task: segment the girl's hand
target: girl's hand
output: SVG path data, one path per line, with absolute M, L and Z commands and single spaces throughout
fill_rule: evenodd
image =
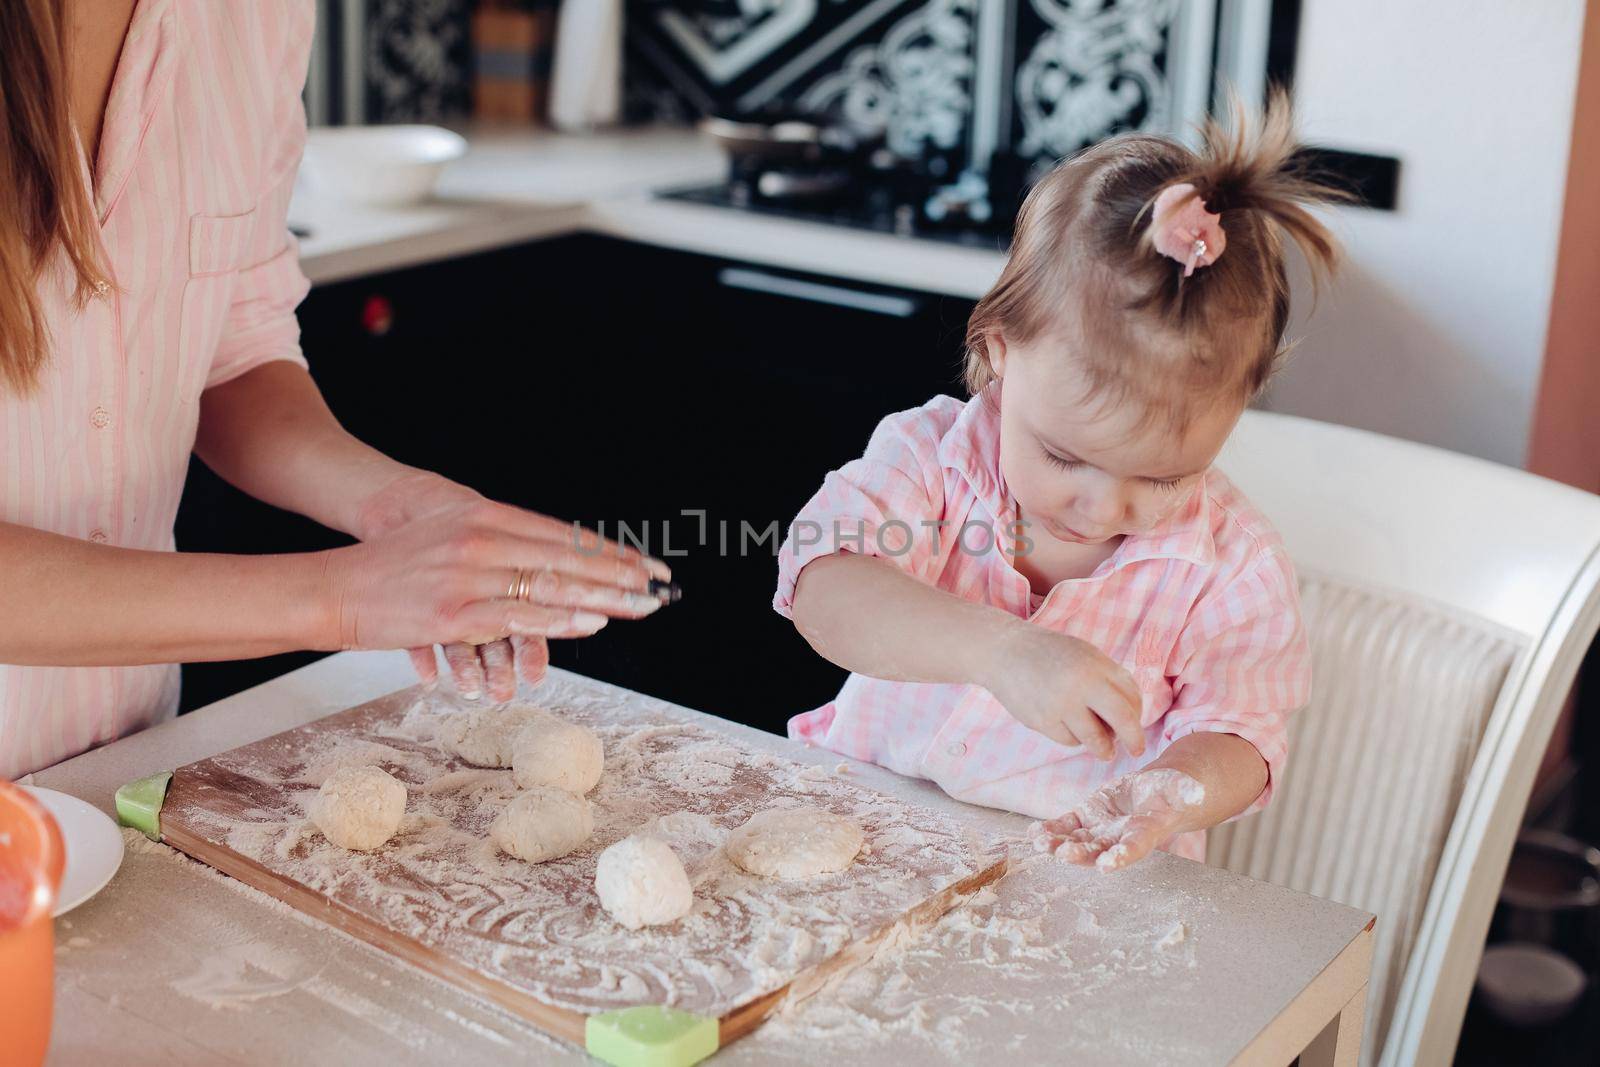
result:
M 435 474 L 420 471 L 397 478 L 362 503 L 354 532 L 365 544 L 333 553 L 330 568 L 344 583 L 339 622 L 341 647 L 408 647 L 421 681 L 432 685 L 438 674 L 434 645 L 442 645 L 458 691 L 472 700 L 486 692 L 497 703 L 513 697 L 518 674 L 532 685 L 542 679 L 550 663 L 546 637 L 586 636 L 604 625 L 607 617 L 639 618 L 656 610 L 661 602 L 647 592 L 649 578 L 670 579 L 666 565 L 588 533 L 580 551 L 570 524 L 485 499 L 474 491 Z M 534 574 L 529 601 L 510 599 L 519 568 Z M 421 553 L 408 565 L 404 552 Z
M 1199 781 L 1184 772 L 1169 768 L 1150 768 L 1130 773 L 1099 789 L 1061 817 L 1033 825 L 1035 848 L 1081 865 L 1092 865 L 1103 871 L 1116 871 L 1138 861 L 1172 835 L 1192 828 L 1205 799 L 1205 790 Z
M 1144 753 L 1145 739 L 1141 723 L 1142 697 L 1130 673 L 1088 643 L 1021 621 L 1008 629 L 997 645 L 983 684 L 1020 723 L 1061 744 L 1071 746 L 1081 745 L 1100 760 L 1111 760 L 1116 739 L 1134 756 Z

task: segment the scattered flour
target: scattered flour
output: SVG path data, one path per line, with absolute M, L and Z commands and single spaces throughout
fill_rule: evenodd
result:
M 775 988 L 984 864 L 983 843 L 952 818 L 748 747 L 691 720 L 668 704 L 574 676 L 554 676 L 534 692 L 539 704 L 595 732 L 605 746 L 606 772 L 591 795 L 595 833 L 572 854 L 536 866 L 496 853 L 488 827 L 518 792 L 511 771 L 470 767 L 440 751 L 437 739 L 455 709 L 443 693 L 432 693 L 340 733 L 300 731 L 217 757 L 218 768 L 242 783 L 250 801 L 234 811 L 194 816 L 199 831 L 340 903 L 440 950 L 492 978 L 558 1006 L 591 1011 L 650 1001 L 716 1015 Z M 775 806 L 816 806 L 859 823 L 869 843 L 849 869 L 788 886 L 739 871 L 721 847 L 731 830 L 754 813 Z M 594 891 L 596 858 L 608 845 L 646 829 L 669 844 L 682 861 L 696 897 L 691 913 L 674 923 L 628 931 L 605 917 Z M 332 847 L 306 823 L 306 802 L 335 769 L 376 765 L 403 782 L 410 791 L 409 812 L 395 836 L 379 850 L 356 854 Z

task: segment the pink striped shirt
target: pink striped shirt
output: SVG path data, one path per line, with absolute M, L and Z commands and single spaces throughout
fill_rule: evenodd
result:
M 789 736 L 936 783 L 956 799 L 1044 818 L 1058 816 L 1099 786 L 1154 759 L 1174 740 L 1198 731 L 1227 732 L 1250 740 L 1269 765 L 1269 783 L 1251 810 L 1264 806 L 1286 754 L 1286 716 L 1310 699 L 1310 661 L 1292 566 L 1275 531 L 1222 474 L 1212 469 L 1173 516 L 1146 534 L 1129 537 L 1089 577 L 1060 582 L 1041 599 L 1008 559 L 1007 548 L 1019 514 L 1001 476 L 998 411 L 993 404 L 942 397 L 882 420 L 862 457 L 831 473 L 791 526 L 780 554 L 775 609 L 789 617 L 800 571 L 816 558 L 844 549 L 884 558 L 931 585 L 1091 643 L 1130 670 L 1142 693 L 1147 753 L 1136 761 L 1119 746 L 1113 762 L 1098 762 L 1082 748 L 1061 745 L 1021 725 L 979 686 L 893 682 L 852 673 L 833 702 L 790 720 Z M 1182 835 L 1163 847 L 1196 860 L 1204 857 L 1204 833 Z
M 0 520 L 100 543 L 150 550 L 173 550 L 173 523 L 196 431 L 201 391 L 274 359 L 303 362 L 294 310 L 308 289 L 284 217 L 306 135 L 301 94 L 315 16 L 311 0 L 266 3 L 207 0 L 138 0 L 114 76 L 92 180 L 103 259 L 114 287 L 81 310 L 74 308 L 60 261 L 48 268 L 39 285 L 53 344 L 39 389 L 23 397 L 0 391 Z M 109 668 L 0 667 L 0 777 L 17 777 L 174 714 L 179 695 L 176 665 Z

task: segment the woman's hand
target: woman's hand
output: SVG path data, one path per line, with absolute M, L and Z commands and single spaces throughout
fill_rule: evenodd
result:
M 1080 865 L 1092 865 L 1103 871 L 1119 870 L 1140 860 L 1168 838 L 1204 823 L 1202 812 L 1207 792 L 1199 781 L 1184 772 L 1169 768 L 1147 768 L 1124 776 L 1094 792 L 1074 808 L 1058 818 L 1034 825 L 1034 847 Z
M 364 544 L 332 553 L 330 567 L 345 587 L 339 615 L 341 647 L 407 647 L 421 679 L 431 685 L 438 675 L 433 645 L 442 645 L 458 691 L 472 700 L 486 692 L 496 702 L 512 698 L 519 674 L 532 685 L 542 678 L 550 664 L 546 637 L 588 636 L 604 625 L 608 617 L 639 618 L 656 610 L 662 602 L 647 591 L 650 578 L 670 579 L 666 565 L 590 534 L 579 547 L 570 524 L 489 500 L 474 491 L 435 474 L 417 471 L 393 480 L 361 504 L 356 532 Z M 512 598 L 518 570 L 531 571 L 532 587 L 526 602 Z
M 1141 723 L 1142 697 L 1130 673 L 1087 642 L 1020 621 L 1007 626 L 988 658 L 990 662 L 981 682 L 1019 722 L 1058 743 L 1070 746 L 1081 745 L 1098 759 L 1111 760 L 1116 739 L 1134 756 L 1144 753 L 1145 739 Z

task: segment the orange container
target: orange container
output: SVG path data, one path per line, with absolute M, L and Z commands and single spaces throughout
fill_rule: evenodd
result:
M 49 1041 L 53 1001 L 54 930 L 51 915 L 55 904 L 66 855 L 55 819 L 29 794 L 15 785 L 0 780 L 0 991 L 0 1048 L 6 1051 L 6 1064 L 34 1067 L 43 1062 Z

